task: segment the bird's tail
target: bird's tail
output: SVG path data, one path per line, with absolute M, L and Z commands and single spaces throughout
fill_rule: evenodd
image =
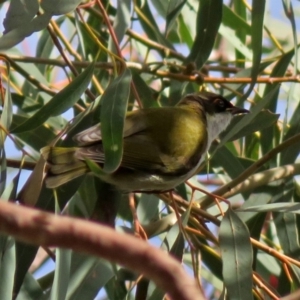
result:
M 88 167 L 87 167 L 86 163 L 76 158 L 76 150 L 79 148 L 74 148 L 54 147 L 48 146 L 41 149 L 41 154 L 45 160 L 49 163 L 50 166 L 48 175 L 46 179 L 46 186 L 49 188 L 56 188 L 63 184 L 68 182 L 90 171 Z

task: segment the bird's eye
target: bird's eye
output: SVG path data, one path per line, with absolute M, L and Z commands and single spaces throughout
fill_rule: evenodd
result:
M 225 107 L 225 102 L 221 99 L 219 100 L 218 101 L 218 105 L 221 107 Z
M 218 108 L 221 110 L 225 110 L 226 108 L 226 104 L 224 100 L 220 99 L 218 99 L 216 105 L 217 103 Z

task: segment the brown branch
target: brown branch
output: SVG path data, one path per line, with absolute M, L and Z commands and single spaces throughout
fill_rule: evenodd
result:
M 196 283 L 184 270 L 180 263 L 165 252 L 157 248 L 151 246 L 147 243 L 130 235 L 118 233 L 112 229 L 89 221 L 63 216 L 59 216 L 3 201 L 0 201 L 0 232 L 12 236 L 21 241 L 36 245 L 67 248 L 90 255 L 94 255 L 122 265 L 151 279 L 173 299 L 183 300 L 204 299 Z
M 20 168 L 26 170 L 33 170 L 36 165 L 36 162 L 26 161 L 22 162 L 21 160 L 7 159 L 6 160 L 6 166 L 8 167 L 20 169 Z M 1 159 L 0 161 L 1 163 Z
M 65 67 L 67 66 L 66 62 L 60 59 L 49 58 L 37 57 L 26 56 L 16 55 L 8 55 L 11 59 L 17 62 L 32 63 L 47 65 L 57 66 L 61 67 Z M 235 67 L 221 66 L 205 65 L 205 69 L 208 71 L 216 71 L 232 73 L 236 73 L 242 70 Z M 127 61 L 129 62 L 125 62 L 127 67 L 133 69 L 141 71 L 145 71 L 149 69 L 148 65 L 137 62 L 133 62 Z M 95 62 L 95 69 L 104 69 L 109 70 L 114 68 L 114 64 L 110 62 Z M 73 61 L 73 66 L 80 68 L 85 68 L 90 65 L 90 61 Z M 291 76 L 288 72 L 286 76 Z M 115 63 L 117 64 L 120 62 L 116 61 Z
M 187 75 L 180 73 L 174 73 L 162 70 L 152 69 L 146 64 L 142 64 L 137 62 L 126 62 L 126 65 L 128 68 L 137 70 L 140 72 L 148 73 L 152 74 L 161 78 L 169 78 L 174 79 L 180 81 L 186 81 L 200 83 L 216 83 L 220 84 L 233 83 L 244 83 L 246 84 L 251 83 L 252 78 L 248 77 L 242 78 L 231 77 L 227 78 L 223 77 L 203 77 L 197 74 L 195 75 Z M 49 64 L 62 67 L 66 67 L 66 63 L 64 61 L 57 59 L 38 58 L 23 56 L 9 55 L 10 61 L 30 63 Z M 285 82 L 300 82 L 300 76 L 270 77 L 269 77 L 258 77 L 256 80 L 257 83 L 262 83 L 271 84 Z M 113 64 L 106 62 L 95 62 L 95 68 L 106 69 L 113 69 Z M 73 64 L 74 66 L 83 68 L 88 66 L 91 62 L 83 61 L 74 61 Z M 213 66 L 206 66 L 206 68 L 210 70 L 214 70 Z M 121 63 L 116 61 L 116 65 L 117 64 Z
M 200 83 L 216 83 L 220 84 L 233 83 L 242 83 L 249 84 L 253 81 L 250 77 L 241 78 L 237 77 L 224 78 L 226 77 L 203 77 L 199 74 L 193 75 L 185 75 L 181 73 L 173 73 L 168 71 L 158 70 L 154 72 L 150 70 L 149 72 L 159 77 L 165 78 L 169 78 L 174 79 L 180 81 L 186 81 Z M 300 78 L 297 74 L 297 76 L 279 77 L 260 77 L 256 78 L 255 83 L 262 83 L 271 84 L 285 82 L 300 82 Z

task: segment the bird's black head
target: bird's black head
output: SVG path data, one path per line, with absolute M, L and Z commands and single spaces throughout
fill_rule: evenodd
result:
M 249 113 L 249 111 L 243 108 L 241 108 L 237 107 L 232 104 L 226 99 L 220 95 L 213 93 L 205 91 L 200 92 L 192 94 L 189 94 L 182 98 L 178 105 L 192 105 L 198 107 L 202 107 L 202 108 L 207 114 L 212 115 L 218 113 L 229 112 L 233 115 L 241 113 Z

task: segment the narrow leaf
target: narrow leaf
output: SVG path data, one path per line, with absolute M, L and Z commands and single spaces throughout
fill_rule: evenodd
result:
M 232 10 L 226 5 L 224 3 L 223 8 L 223 16 L 222 21 L 224 25 L 229 27 L 234 30 L 240 30 L 242 29 L 246 34 L 250 35 L 251 33 L 251 26 L 242 18 L 236 13 Z
M 300 203 L 289 203 L 283 202 L 285 203 L 274 203 L 261 205 L 246 207 L 248 208 L 242 208 L 238 209 L 238 211 L 243 212 L 268 212 L 272 212 L 270 211 L 277 212 L 291 212 L 295 213 L 300 214 Z
M 70 276 L 68 293 L 65 299 L 72 299 L 76 300 L 83 299 L 94 299 L 99 291 L 114 275 L 113 267 L 111 263 L 94 257 L 81 254 L 77 253 L 73 253 L 72 257 L 71 272 L 71 276 Z
M 22 23 L 22 26 L 20 26 L 12 30 L 0 37 L 0 51 L 8 50 L 19 43 L 25 38 L 29 36 L 33 33 L 41 30 L 45 28 L 48 24 L 51 18 L 51 14 L 45 13 L 36 17 L 32 20 L 31 21 L 26 23 Z
M 119 44 L 120 44 L 122 40 L 127 29 L 129 28 L 131 20 L 131 2 L 133 1 L 128 0 L 124 0 L 122 1 L 117 1 L 117 12 L 114 21 L 114 31 L 116 35 Z M 109 48 L 113 51 L 111 52 L 117 53 L 115 45 L 110 35 L 109 42 Z
M 179 15 L 183 7 L 186 2 L 186 0 L 170 0 L 169 3 L 167 11 L 166 22 L 166 33 L 168 32 L 174 23 L 178 19 L 178 15 Z
M 53 116 L 57 116 L 61 114 L 67 110 L 75 104 L 88 86 L 92 77 L 94 68 L 94 62 L 89 67 L 71 82 L 71 83 L 58 93 L 45 105 L 35 114 L 30 118 L 20 125 L 12 130 L 13 133 L 25 132 L 36 128 L 44 123 L 49 117 Z
M 105 172 L 110 173 L 114 172 L 120 165 L 123 153 L 123 130 L 127 108 L 127 105 L 129 97 L 131 78 L 132 78 L 130 70 L 126 69 L 121 76 L 117 77 L 108 87 L 105 91 L 101 99 L 102 103 L 101 118 L 101 131 L 103 139 L 103 144 L 105 156 L 105 163 L 103 169 Z
M 235 49 L 239 51 L 244 57 L 250 60 L 252 57 L 252 52 L 247 45 L 240 40 L 238 36 L 236 36 L 235 32 L 231 29 L 221 24 L 221 25 L 219 29 L 219 33 L 231 43 Z
M 250 241 L 250 236 L 247 227 L 239 218 L 230 207 L 229 207 L 223 218 L 221 223 L 219 236 L 223 267 L 223 272 L 222 270 L 225 285 L 230 299 L 245 299 L 243 300 L 253 299 L 252 290 L 252 249 Z
M 232 141 L 248 135 L 253 133 L 257 131 L 260 131 L 264 129 L 269 127 L 277 121 L 280 115 L 279 114 L 275 114 L 271 112 L 268 110 L 264 110 L 259 112 L 251 122 L 245 125 L 241 130 L 231 137 L 228 141 Z M 231 122 L 224 133 L 227 132 L 229 133 L 236 125 L 238 123 L 243 119 L 243 116 L 236 116 Z M 225 135 L 223 134 L 222 133 L 221 138 Z
M 9 237 L 6 241 L 6 247 L 4 251 L 0 253 L 1 257 L 0 264 L 0 299 L 12 299 L 15 271 L 16 260 L 15 247 L 15 241 L 13 238 Z
M 136 1 L 135 3 L 136 7 L 135 8 L 138 13 L 137 14 L 142 27 L 151 40 L 155 41 L 171 49 L 174 49 L 174 45 L 166 38 L 162 35 L 159 29 L 158 25 L 154 16 L 153 15 L 149 5 L 148 1 Z
M 249 96 L 253 88 L 256 83 L 257 75 L 259 74 L 259 70 L 260 66 L 262 53 L 263 37 L 263 28 L 264 18 L 265 4 L 266 0 L 253 0 L 252 5 L 252 11 L 251 18 L 252 16 L 251 37 L 251 42 L 253 51 L 252 68 L 251 77 L 252 81 L 248 90 L 243 97 L 244 100 Z
M 208 58 L 213 48 L 214 44 L 218 31 L 220 25 L 222 20 L 222 16 L 223 0 L 211 0 L 209 1 L 199 1 L 199 6 L 197 16 L 197 22 L 196 27 L 197 27 L 195 40 L 190 53 L 187 59 L 187 62 L 195 62 L 198 70 L 200 69 Z
M 51 294 L 50 299 L 51 300 L 65 299 L 67 293 L 69 281 L 70 273 L 70 268 L 72 251 L 69 249 L 57 249 L 56 252 L 56 265 L 53 285 L 51 290 Z
M 6 185 L 7 176 L 7 172 L 6 157 L 4 148 L 2 149 L 0 149 L 0 157 L 1 161 L 0 166 L 0 195 L 2 195 L 5 189 Z
M 26 23 L 31 21 L 36 14 L 39 8 L 39 5 L 37 0 L 12 0 L 11 2 L 10 0 L 10 5 L 3 23 L 5 29 L 4 34 L 5 34 L 15 28 L 19 27 L 23 27 Z
M 219 146 L 220 147 L 230 140 L 236 135 L 246 126 L 250 124 L 254 119 L 269 102 L 270 101 L 271 101 L 274 94 L 277 91 L 278 87 L 277 88 L 273 90 L 266 96 L 255 106 L 253 108 L 250 113 L 244 116 L 243 117 L 231 130 L 231 131 L 226 134 L 223 138 Z
M 66 0 L 62 1 L 58 0 L 45 0 L 41 1 L 41 7 L 42 7 L 44 11 L 52 15 L 59 15 L 66 14 L 73 11 L 81 2 L 81 0 Z

